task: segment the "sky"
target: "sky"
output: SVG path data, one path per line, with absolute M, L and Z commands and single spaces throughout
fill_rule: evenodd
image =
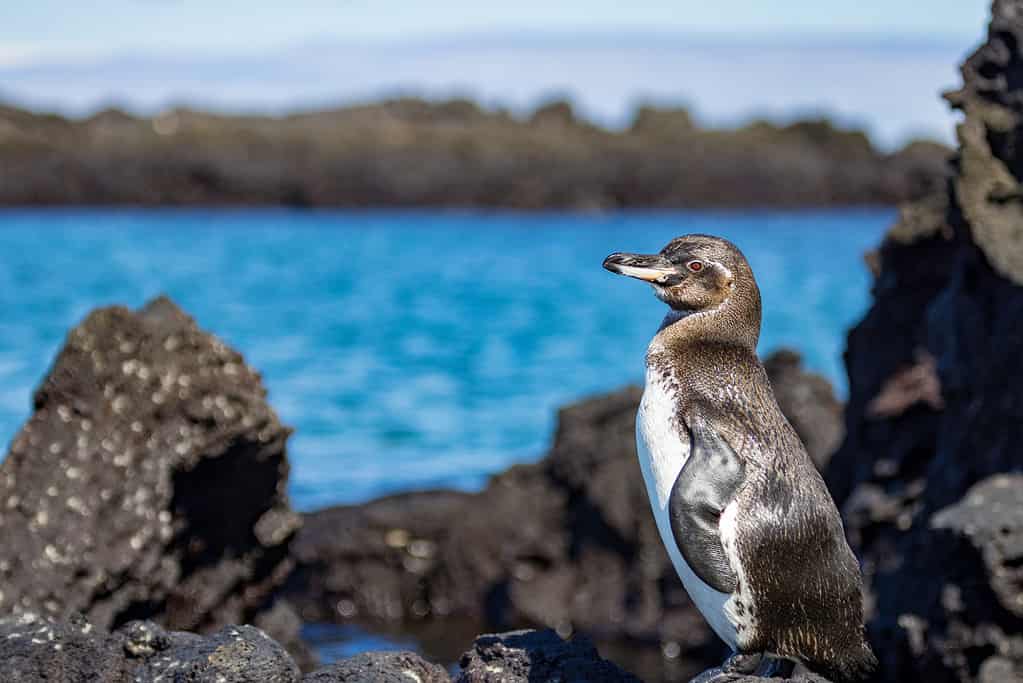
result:
M 817 111 L 867 128 L 889 145 L 919 134 L 950 139 L 952 120 L 936 93 L 957 83 L 956 63 L 982 38 L 988 15 L 988 0 L 809 0 L 708 2 L 704 0 L 526 0 L 484 3 L 466 0 L 293 0 L 289 3 L 249 0 L 37 0 L 5 3 L 0 13 L 0 100 L 78 115 L 112 104 L 146 112 L 182 103 L 228 110 L 276 111 L 344 103 L 403 93 L 437 97 L 463 95 L 522 110 L 557 93 L 573 98 L 585 114 L 607 125 L 622 125 L 638 100 L 686 104 L 708 125 L 726 125 L 760 115 L 781 119 Z M 884 103 L 901 96 L 905 106 Z

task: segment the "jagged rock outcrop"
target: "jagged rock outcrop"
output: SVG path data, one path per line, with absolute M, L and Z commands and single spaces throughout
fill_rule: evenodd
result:
M 1019 632 L 1023 593 L 1015 579 L 1014 559 L 1000 560 L 1018 534 L 1001 474 L 1023 469 L 1023 292 L 1023 2 L 996 0 L 987 40 L 962 66 L 963 87 L 946 98 L 966 115 L 958 130 L 960 146 L 946 192 L 903 209 L 900 218 L 872 260 L 875 266 L 874 303 L 863 321 L 851 331 L 846 355 L 850 392 L 846 416 L 847 438 L 830 463 L 826 476 L 845 515 L 849 535 L 864 563 L 873 615 L 869 631 L 882 665 L 878 680 L 979 681 L 1020 670 L 1023 648 L 1008 635 Z
M 293 547 L 298 566 L 285 593 L 307 620 L 374 623 L 403 621 L 405 630 L 439 619 L 474 619 L 480 628 L 504 629 L 538 624 L 557 628 L 563 635 L 580 630 L 597 639 L 629 640 L 634 644 L 615 653 L 615 659 L 643 676 L 660 676 L 664 666 L 678 679 L 721 661 L 725 651 L 689 601 L 668 560 L 654 525 L 635 453 L 634 419 L 641 391 L 629 388 L 563 408 L 550 453 L 539 463 L 516 466 L 496 476 L 481 494 L 433 491 L 394 495 L 357 506 L 333 508 L 309 514 Z M 823 450 L 841 430 L 839 407 L 826 381 L 799 369 L 797 356 L 785 352 L 766 361 L 783 407 L 808 441 L 818 445 L 818 461 L 827 459 Z M 436 652 L 449 655 L 465 641 L 444 645 L 431 635 Z
M 273 594 L 293 566 L 287 547 L 301 520 L 290 508 L 285 491 L 289 467 L 284 446 L 289 433 L 267 403 L 260 377 L 237 352 L 204 331 L 170 301 L 161 297 L 136 312 L 120 307 L 97 309 L 73 330 L 34 397 L 34 414 L 15 438 L 0 468 L 0 546 L 8 550 L 0 554 L 0 614 L 34 612 L 60 618 L 79 611 L 100 628 L 116 627 L 138 618 L 155 619 L 170 628 L 210 631 L 228 624 L 249 622 L 273 603 Z M 264 618 L 296 631 L 298 620 L 288 619 L 284 605 Z

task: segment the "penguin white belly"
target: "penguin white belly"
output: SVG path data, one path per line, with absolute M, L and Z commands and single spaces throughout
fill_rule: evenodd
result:
M 676 425 L 676 400 L 673 389 L 657 373 L 648 370 L 645 389 L 636 420 L 637 448 L 643 475 L 659 534 L 675 569 L 690 597 L 716 634 L 735 651 L 737 647 L 737 630 L 726 609 L 730 596 L 711 587 L 698 577 L 688 565 L 676 544 L 670 523 L 668 505 L 672 488 L 689 455 L 689 442 L 681 438 Z

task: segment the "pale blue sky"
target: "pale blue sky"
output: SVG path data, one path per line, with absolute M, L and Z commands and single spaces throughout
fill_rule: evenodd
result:
M 479 2 L 472 0 L 176 0 L 90 0 L 84 3 L 67 0 L 10 0 L 0 13 L 0 59 L 50 56 L 68 52 L 97 55 L 128 51 L 183 48 L 206 52 L 256 52 L 314 38 L 338 38 L 349 42 L 382 39 L 415 39 L 452 34 L 528 31 L 610 31 L 628 29 L 760 36 L 787 33 L 865 34 L 967 40 L 980 35 L 987 17 L 989 0 L 761 0 L 630 0 L 519 0 L 515 2 Z
M 274 112 L 345 104 L 405 94 L 435 98 L 463 96 L 522 112 L 555 95 L 570 96 L 584 115 L 607 125 L 626 125 L 637 103 L 647 101 L 690 107 L 704 125 L 736 125 L 756 116 L 783 122 L 804 115 L 828 115 L 845 124 L 864 127 L 889 148 L 918 135 L 952 141 L 954 118 L 938 94 L 958 84 L 957 64 L 984 37 L 989 0 L 630 0 L 525 0 L 482 3 L 468 0 L 99 0 L 0 0 L 0 101 L 80 116 L 110 105 L 147 113 L 178 105 L 234 111 Z

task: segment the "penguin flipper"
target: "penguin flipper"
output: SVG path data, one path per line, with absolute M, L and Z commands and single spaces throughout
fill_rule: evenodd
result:
M 744 463 L 719 434 L 707 425 L 698 422 L 690 427 L 691 446 L 689 457 L 676 480 L 669 498 L 669 520 L 674 539 L 685 561 L 699 578 L 714 589 L 729 595 L 735 590 L 737 577 L 728 560 L 721 541 L 719 525 L 721 514 L 733 498 L 744 477 Z

